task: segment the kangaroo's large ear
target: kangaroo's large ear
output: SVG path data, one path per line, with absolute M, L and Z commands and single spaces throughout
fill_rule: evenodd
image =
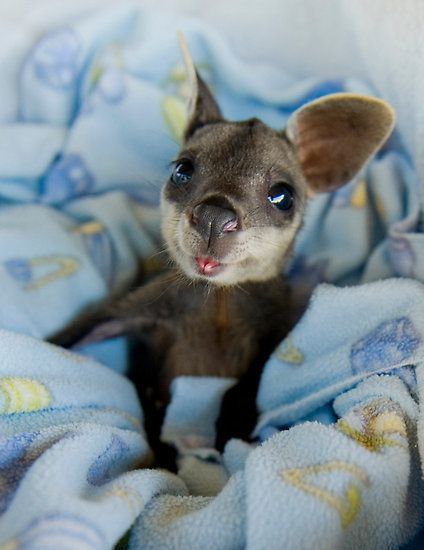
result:
M 389 136 L 394 126 L 395 115 L 390 105 L 382 100 L 366 96 L 346 93 L 340 93 L 326 96 L 311 102 L 300 108 L 291 115 L 286 130 L 286 135 L 295 147 L 300 166 L 312 192 L 324 192 L 331 191 L 352 179 L 368 159 L 373 155 Z
M 188 105 L 188 120 L 184 135 L 185 141 L 199 128 L 210 123 L 222 120 L 221 112 L 212 94 L 197 72 L 195 68 L 185 40 L 183 34 L 179 32 L 177 36 L 188 78 L 190 90 L 190 95 Z

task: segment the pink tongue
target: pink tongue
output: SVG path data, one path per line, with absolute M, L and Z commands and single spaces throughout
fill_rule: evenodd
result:
M 211 272 L 214 268 L 219 266 L 221 264 L 208 258 L 203 258 L 197 257 L 196 260 L 197 266 L 198 264 L 199 269 L 203 274 L 207 274 Z

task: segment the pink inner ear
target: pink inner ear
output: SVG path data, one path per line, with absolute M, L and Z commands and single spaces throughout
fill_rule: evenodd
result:
M 387 133 L 387 124 L 383 130 L 381 115 L 376 113 L 375 104 L 347 99 L 339 101 L 325 101 L 306 107 L 294 115 L 294 138 L 298 159 L 305 177 L 313 191 L 320 192 L 332 191 L 350 180 L 357 173 L 368 158 L 377 148 Z

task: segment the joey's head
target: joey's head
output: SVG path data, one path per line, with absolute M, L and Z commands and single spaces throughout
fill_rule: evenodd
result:
M 307 198 L 315 193 L 332 191 L 349 181 L 386 139 L 393 128 L 394 114 L 390 106 L 381 100 L 353 94 L 334 94 L 306 104 L 291 116 L 285 129 L 276 132 L 256 118 L 235 123 L 224 120 L 211 93 L 194 69 L 183 40 L 181 45 L 192 90 L 188 121 L 181 150 L 173 164 L 172 174 L 162 190 L 162 233 L 172 257 L 182 271 L 191 279 L 202 279 L 220 285 L 231 285 L 249 281 L 263 281 L 277 276 L 290 252 L 296 234 L 302 222 Z

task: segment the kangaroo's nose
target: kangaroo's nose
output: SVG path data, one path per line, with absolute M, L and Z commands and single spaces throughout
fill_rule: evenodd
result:
M 193 208 L 191 222 L 204 240 L 208 243 L 226 233 L 237 231 L 239 224 L 237 214 L 229 207 L 220 206 L 216 201 L 209 201 L 204 203 L 199 204 Z

